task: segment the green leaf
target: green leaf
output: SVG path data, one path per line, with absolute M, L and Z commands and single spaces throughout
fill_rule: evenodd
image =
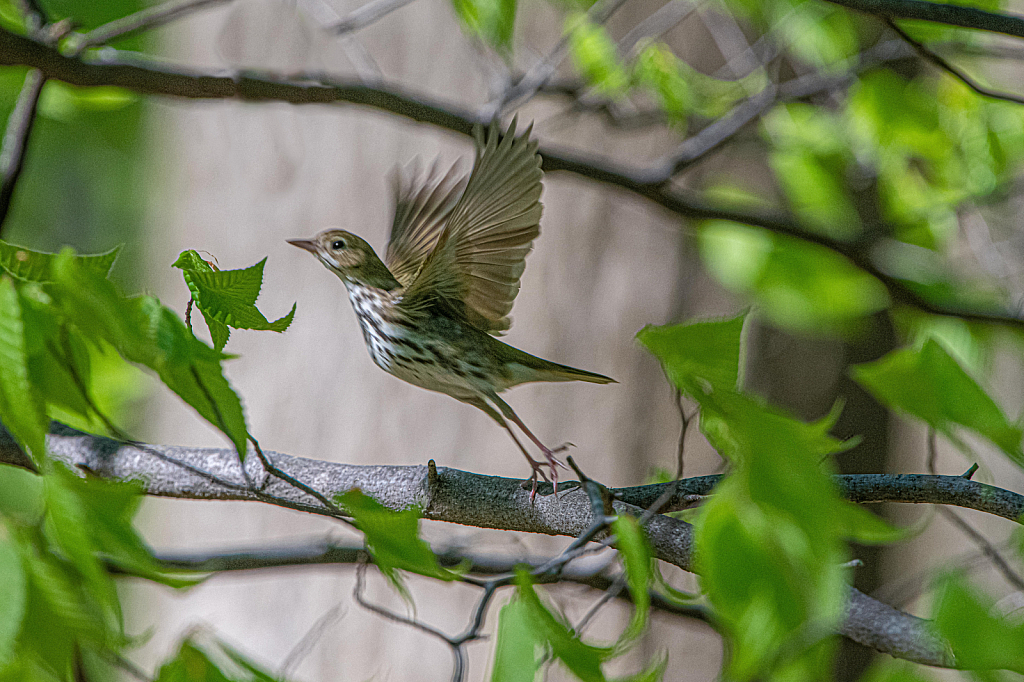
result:
M 221 363 L 226 356 L 196 339 L 176 314 L 151 297 L 124 298 L 117 292 L 112 283 L 79 264 L 70 253 L 62 253 L 53 263 L 54 282 L 49 288 L 62 313 L 85 334 L 107 341 L 126 359 L 154 370 L 165 384 L 232 441 L 241 459 L 245 457 L 248 433 L 240 400 L 224 376 Z
M 972 430 L 990 440 L 1019 465 L 1024 466 L 1024 455 L 1021 448 L 1023 433 L 1019 426 L 1011 424 L 997 404 L 935 339 L 927 339 L 920 349 L 905 348 L 894 351 L 877 361 L 856 366 L 851 371 L 853 378 L 886 405 L 916 417 L 957 442 L 953 429 L 957 425 Z
M 878 657 L 877 661 L 861 679 L 861 682 L 933 682 L 932 678 L 923 675 L 917 672 L 922 667 L 908 662 L 885 657 Z
M 572 673 L 585 682 L 604 682 L 606 679 L 601 669 L 601 664 L 613 654 L 613 649 L 596 647 L 585 644 L 574 634 L 566 623 L 545 606 L 537 594 L 530 580 L 529 574 L 520 569 L 517 573 L 516 583 L 518 587 L 517 596 L 525 608 L 525 615 L 539 640 L 549 647 L 552 655 L 566 666 Z
M 732 642 L 729 676 L 741 680 L 772 676 L 769 671 L 800 670 L 804 677 L 814 679 L 828 677 L 830 648 L 813 645 L 805 636 L 807 629 L 832 629 L 842 615 L 846 591 L 844 568 L 847 552 L 844 540 L 851 528 L 850 517 L 829 473 L 829 456 L 849 446 L 827 435 L 838 417 L 837 410 L 818 422 L 802 423 L 745 395 L 724 390 L 694 395 L 701 407 L 701 429 L 712 445 L 732 464 L 732 471 L 716 488 L 715 495 L 700 511 L 695 523 L 695 552 L 705 593 Z
M 846 187 L 847 165 L 836 159 L 822 158 L 806 148 L 776 150 L 771 157 L 772 167 L 784 189 L 790 204 L 797 216 L 820 231 L 840 237 L 848 237 L 856 234 L 860 228 L 859 220 L 855 205 Z
M 939 632 L 950 644 L 958 667 L 969 669 L 1005 669 L 1024 674 L 1024 623 L 1010 621 L 993 615 L 993 601 L 967 583 L 962 577 L 948 576 L 939 584 L 939 596 L 934 615 L 934 622 Z
M 42 282 L 53 281 L 52 267 L 56 254 L 35 251 L 10 244 L 0 240 L 0 269 L 15 278 L 23 281 Z M 105 253 L 93 255 L 75 256 L 77 261 L 81 266 L 98 275 L 106 277 L 118 255 L 121 247 L 119 246 Z
M 81 576 L 72 564 L 58 559 L 53 549 L 36 543 L 28 546 L 24 559 L 30 586 L 27 615 L 19 644 L 26 650 L 32 651 L 53 670 L 70 669 L 80 642 L 89 642 L 107 646 L 117 641 L 109 628 L 110 624 L 102 615 L 100 607 L 94 602 L 92 593 L 83 586 Z
M 625 93 L 630 81 L 629 76 L 619 59 L 615 42 L 611 38 L 604 27 L 590 22 L 584 17 L 570 17 L 567 21 L 567 31 L 569 35 L 569 48 L 574 64 L 585 81 L 596 88 L 600 93 L 610 96 L 620 96 Z
M 230 327 L 241 329 L 265 330 L 284 332 L 292 321 L 296 308 L 295 304 L 287 315 L 270 323 L 254 305 L 262 286 L 265 258 L 253 266 L 238 270 L 214 270 L 194 251 L 184 251 L 172 266 L 182 269 L 184 278 L 194 301 L 209 326 L 216 350 L 221 350 L 227 342 Z
M 740 343 L 743 326 L 747 316 L 745 312 L 736 317 L 724 320 L 702 321 L 658 327 L 648 325 L 637 334 L 638 340 L 660 361 L 667 376 L 676 387 L 689 394 L 703 393 L 707 390 L 736 390 L 738 386 L 741 360 Z
M 356 488 L 334 497 L 336 501 L 351 515 L 356 526 L 364 533 L 367 550 L 371 553 L 376 564 L 396 589 L 408 600 L 409 594 L 396 570 L 400 569 L 446 581 L 457 580 L 457 574 L 440 566 L 428 544 L 419 537 L 420 510 L 414 507 L 399 511 L 390 510 Z
M 0 420 L 36 463 L 43 463 L 45 455 L 45 438 L 48 424 L 43 403 L 34 386 L 30 383 L 24 324 L 20 300 L 12 280 L 3 275 L 0 279 Z
M 510 56 L 517 9 L 517 0 L 452 0 L 453 8 L 465 29 L 484 40 L 484 42 L 504 56 Z
M 530 620 L 530 610 L 521 599 L 513 599 L 501 608 L 498 622 L 491 682 L 533 682 L 540 667 L 536 652 L 541 643 L 535 637 Z
M 181 645 L 174 658 L 164 663 L 159 670 L 154 682 L 234 682 L 226 676 L 207 654 L 193 644 L 190 640 L 185 640 Z
M 866 318 L 889 305 L 888 293 L 881 283 L 845 258 L 823 247 L 793 239 L 770 234 L 761 229 L 723 221 L 709 221 L 701 226 L 698 236 L 701 255 L 713 275 L 731 291 L 753 297 L 766 316 L 780 326 L 805 333 L 848 333 L 860 331 Z
M 652 553 L 643 529 L 635 517 L 618 515 L 612 525 L 612 531 L 617 538 L 616 547 L 620 553 L 626 573 L 627 583 L 634 605 L 634 609 L 630 622 L 616 644 L 618 651 L 624 651 L 643 634 L 650 612 L 650 591 L 653 579 L 652 568 Z
M 43 496 L 43 478 L 22 468 L 6 465 L 0 465 L 0 514 L 22 525 L 33 526 L 37 524 L 44 511 Z
M 685 130 L 688 115 L 694 107 L 694 95 L 685 74 L 686 67 L 665 44 L 653 43 L 643 49 L 637 57 L 634 67 L 635 77 L 638 83 L 652 91 L 656 98 L 661 109 L 672 123 Z
M 893 526 L 883 519 L 867 509 L 851 503 L 842 505 L 838 509 L 841 515 L 841 522 L 845 527 L 845 535 L 851 540 L 863 545 L 874 545 L 889 544 L 904 540 L 924 530 L 923 526 L 919 529 L 912 526 L 907 528 L 900 528 Z
M 15 642 L 21 628 L 26 609 L 27 593 L 26 577 L 19 552 L 9 539 L 0 538 L 0 606 L 0 666 L 0 670 L 11 661 L 15 650 Z
M 98 548 L 95 544 L 91 534 L 90 519 L 82 503 L 82 498 L 69 486 L 71 474 L 62 465 L 56 465 L 53 474 L 44 477 L 44 498 L 46 506 L 46 528 L 47 536 L 68 560 L 83 581 L 83 588 L 94 603 L 98 604 L 108 628 L 120 629 L 122 615 L 119 601 L 114 584 L 99 558 Z
M 81 521 L 89 535 L 89 543 L 101 553 L 107 562 L 122 569 L 128 573 L 173 587 L 188 587 L 197 584 L 202 581 L 182 572 L 165 569 L 154 557 L 149 548 L 133 527 L 133 520 L 143 499 L 142 488 L 138 483 L 79 478 L 60 467 L 58 472 L 64 488 L 77 499 Z

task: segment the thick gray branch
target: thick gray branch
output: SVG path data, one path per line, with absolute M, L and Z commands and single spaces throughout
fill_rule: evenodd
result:
M 576 537 L 591 525 L 591 512 L 589 499 L 578 487 L 555 497 L 540 495 L 532 505 L 520 481 L 431 466 L 355 466 L 294 457 L 277 453 L 265 453 L 279 468 L 330 496 L 356 487 L 394 510 L 419 504 L 425 518 L 480 527 Z M 194 499 L 265 500 L 287 507 L 325 513 L 314 499 L 281 481 L 267 476 L 254 455 L 247 458 L 247 471 L 261 492 L 247 490 L 234 450 L 223 448 L 195 448 L 123 443 L 81 433 L 55 423 L 47 445 L 54 456 L 105 479 L 141 481 L 147 494 Z M 951 667 L 955 664 L 945 646 L 929 629 L 927 622 L 881 603 L 851 588 L 847 618 L 840 628 L 840 633 L 865 645 L 900 658 L 936 666 Z M 647 528 L 657 558 L 692 571 L 692 526 L 660 514 L 651 519 Z M 0 462 L 25 465 L 25 458 L 9 438 L 0 438 Z M 643 509 L 617 500 L 616 511 L 638 513 Z M 627 498 L 637 489 L 622 489 Z

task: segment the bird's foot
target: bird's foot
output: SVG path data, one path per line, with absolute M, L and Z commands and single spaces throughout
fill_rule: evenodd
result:
M 530 501 L 533 505 L 536 496 L 539 479 L 543 479 L 545 482 L 549 482 L 550 480 L 544 469 L 545 466 L 550 467 L 553 476 L 557 469 L 548 462 L 540 462 L 534 459 L 524 452 L 530 464 L 532 471 L 531 475 L 527 482 L 531 484 Z
M 530 480 L 532 485 L 531 492 L 531 504 L 534 501 L 539 477 L 543 478 L 545 482 L 552 482 L 553 492 L 557 496 L 558 488 L 558 468 L 569 470 L 568 466 L 556 457 L 556 453 L 561 453 L 575 446 L 571 443 L 564 443 L 554 448 L 551 448 L 538 444 L 546 460 L 545 462 L 540 462 L 528 456 L 533 471 Z M 544 466 L 548 468 L 550 475 L 550 480 L 543 470 Z

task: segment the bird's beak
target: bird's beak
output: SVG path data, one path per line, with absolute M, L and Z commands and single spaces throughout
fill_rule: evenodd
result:
M 287 242 L 292 245 L 308 251 L 316 255 L 318 252 L 317 243 L 311 239 L 288 239 Z

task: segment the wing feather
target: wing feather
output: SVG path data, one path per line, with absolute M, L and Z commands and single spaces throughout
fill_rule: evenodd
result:
M 404 286 L 411 284 L 437 243 L 442 230 L 464 189 L 469 178 L 458 173 L 458 164 L 453 165 L 445 174 L 440 171 L 436 162 L 424 172 L 417 160 L 396 170 L 393 177 L 395 212 L 385 258 L 385 264 L 398 281 Z
M 452 208 L 432 250 L 409 287 L 402 305 L 411 314 L 438 299 L 443 299 L 479 328 L 493 334 L 507 330 L 510 324 L 508 316 L 518 291 L 526 257 L 538 235 L 542 206 L 540 202 L 542 173 L 536 142 L 529 140 L 530 129 L 517 138 L 515 134 L 516 123 L 515 118 L 502 136 L 496 122 L 492 124 L 485 140 L 482 129 L 475 130 L 476 152 L 474 168 L 459 200 Z

